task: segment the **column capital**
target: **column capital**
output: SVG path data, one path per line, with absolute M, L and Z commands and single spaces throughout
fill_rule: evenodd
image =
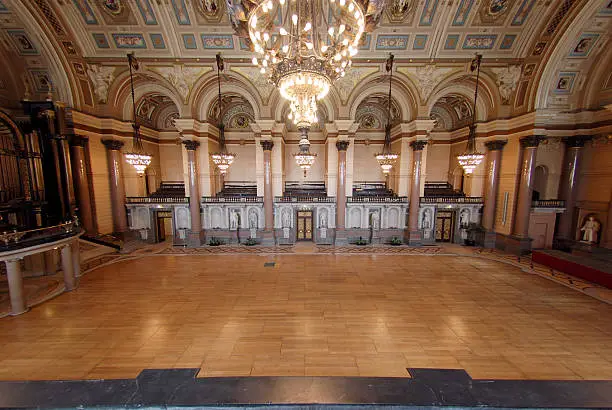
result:
M 350 143 L 348 140 L 344 140 L 340 141 L 337 141 L 336 144 L 338 151 L 345 151 L 347 150 Z
M 86 143 L 88 142 L 88 138 L 83 136 L 77 135 L 73 135 L 70 140 L 71 146 L 85 147 Z
M 124 145 L 123 141 L 111 139 L 105 139 L 107 140 L 102 140 L 102 144 L 104 144 L 108 150 L 120 150 Z
M 274 145 L 273 141 L 269 140 L 261 140 L 260 143 L 264 151 L 270 151 L 272 150 Z
M 427 141 L 422 140 L 418 140 L 416 141 L 412 141 L 410 144 L 411 148 L 412 146 L 413 151 L 422 151 L 427 144 Z
M 573 136 L 565 138 L 563 141 L 568 148 L 580 148 L 584 147 L 585 143 L 590 140 L 591 140 L 592 136 L 583 135 L 585 136 Z
M 532 136 L 528 136 L 520 139 L 520 144 L 522 148 L 537 148 L 540 143 L 541 142 L 546 139 L 546 137 L 541 135 L 534 135 Z
M 490 140 L 492 141 L 488 141 L 484 144 L 489 151 L 498 151 L 503 150 L 504 146 L 507 144 L 507 140 Z
M 182 142 L 187 150 L 195 151 L 200 145 L 200 142 L 192 140 L 183 140 Z

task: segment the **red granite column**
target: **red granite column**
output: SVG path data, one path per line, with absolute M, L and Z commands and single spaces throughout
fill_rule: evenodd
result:
M 347 151 L 350 142 L 345 140 L 343 141 L 337 141 L 336 145 L 338 152 L 338 163 L 337 186 L 337 198 L 336 221 L 336 230 L 344 230 L 346 227 L 346 205 L 347 201 L 346 194 L 346 177 L 347 171 L 346 167 Z
M 90 234 L 95 232 L 95 227 L 91 203 L 89 185 L 87 175 L 85 147 L 87 139 L 76 135 L 72 140 L 72 175 L 74 179 L 76 191 L 78 199 L 78 206 L 80 221 L 80 225 Z
M 420 203 L 420 190 L 422 170 L 422 152 L 427 143 L 426 141 L 414 141 L 409 144 L 413 150 L 413 166 L 411 190 L 410 196 L 408 228 L 409 234 L 408 243 L 412 245 L 420 245 L 422 240 L 422 233 L 418 228 L 418 219 Z
M 566 147 L 559 189 L 559 199 L 565 200 L 565 212 L 559 215 L 557 230 L 557 238 L 568 241 L 573 239 L 572 233 L 575 221 L 575 206 L 577 194 L 577 187 L 579 175 L 579 171 L 583 147 L 589 137 L 570 137 L 565 140 Z
M 123 179 L 122 164 L 122 155 L 120 150 L 124 144 L 122 141 L 112 140 L 103 140 L 102 143 L 106 146 L 109 172 L 110 188 L 113 222 L 113 231 L 117 233 L 122 233 L 128 231 L 126 207 L 125 206 L 125 187 Z
M 536 163 L 537 149 L 540 142 L 545 137 L 539 136 L 531 136 L 520 139 L 520 143 L 522 148 L 521 171 L 519 183 L 513 234 L 516 238 L 523 239 L 528 239 L 528 235 L 530 216 L 532 204 L 533 179 Z
M 189 201 L 190 205 L 191 227 L 192 234 L 196 233 L 199 235 L 202 229 L 201 218 L 200 201 L 199 186 L 197 172 L 196 155 L 196 151 L 200 144 L 198 141 L 187 140 L 182 142 L 185 145 L 187 152 L 189 187 L 190 187 L 190 199 Z
M 499 180 L 499 174 L 503 147 L 507 144 L 507 141 L 501 140 L 487 141 L 485 144 L 488 150 L 487 157 L 486 178 L 484 190 L 484 206 L 482 220 L 482 225 L 485 230 L 485 238 L 484 247 L 491 248 L 495 246 L 495 236 L 494 227 L 497 195 Z
M 260 142 L 263 150 L 264 185 L 264 203 L 265 225 L 265 231 L 272 231 L 274 227 L 273 200 L 272 179 L 271 152 L 274 145 L 272 140 L 263 140 Z

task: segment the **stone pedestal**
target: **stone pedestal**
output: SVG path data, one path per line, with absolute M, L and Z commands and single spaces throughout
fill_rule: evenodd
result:
M 348 245 L 349 241 L 349 237 L 348 232 L 344 229 L 340 229 L 336 228 L 335 235 L 335 245 L 339 246 Z

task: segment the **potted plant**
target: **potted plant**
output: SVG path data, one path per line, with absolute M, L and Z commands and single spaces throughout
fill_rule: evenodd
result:
M 403 240 L 397 237 L 393 237 L 390 241 L 389 244 L 393 246 L 399 246 L 403 244 Z
M 257 245 L 257 243 L 256 239 L 252 238 L 248 238 L 244 243 L 244 245 L 249 246 L 253 246 Z
M 363 246 L 368 244 L 368 242 L 360 236 L 359 239 L 354 242 L 355 245 Z
M 209 246 L 218 246 L 223 245 L 223 241 L 220 240 L 220 239 L 213 237 L 209 240 Z
M 471 222 L 466 227 L 467 238 L 464 239 L 464 244 L 467 246 L 475 246 L 477 242 L 481 241 L 481 236 L 484 235 L 484 228 L 479 224 Z

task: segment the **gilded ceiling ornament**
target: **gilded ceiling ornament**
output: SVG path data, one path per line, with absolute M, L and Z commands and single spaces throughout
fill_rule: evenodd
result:
M 516 89 L 521 75 L 521 65 L 510 65 L 504 68 L 492 68 L 491 70 L 495 73 L 496 77 L 496 82 L 499 88 L 500 94 L 502 98 L 502 102 L 509 105 L 512 94 Z
M 221 0 L 197 0 L 196 3 L 197 9 L 204 15 L 208 17 L 216 17 L 221 10 Z
M 453 70 L 452 68 L 448 68 L 438 67 L 434 64 L 428 64 L 428 65 L 416 67 L 399 67 L 397 71 L 408 75 L 413 78 L 416 82 L 417 87 L 421 96 L 421 101 L 426 102 L 435 88 L 445 76 Z
M 375 73 L 379 71 L 379 67 L 352 67 L 351 70 L 347 71 L 345 76 L 338 79 L 334 84 L 335 87 L 342 100 L 343 104 L 346 104 L 351 93 L 360 82 L 367 76 L 371 74 Z
M 98 64 L 88 64 L 87 73 L 94 87 L 94 91 L 96 95 L 98 103 L 106 103 L 108 96 L 108 89 L 114 78 L 115 67 L 96 65 Z
M 157 72 L 170 82 L 180 96 L 182 97 L 183 103 L 187 104 L 189 94 L 194 84 L 202 75 L 211 70 L 210 68 L 196 67 L 188 67 L 181 65 L 175 65 L 171 67 L 151 67 L 151 69 Z
M 414 12 L 418 3 L 416 0 L 393 0 L 389 2 L 387 9 L 389 11 L 387 12 L 390 22 L 403 22 L 406 18 L 406 17 Z
M 121 0 L 103 0 L 102 5 L 105 11 L 106 11 L 113 15 L 117 15 L 120 14 L 123 8 L 123 3 L 122 5 Z

